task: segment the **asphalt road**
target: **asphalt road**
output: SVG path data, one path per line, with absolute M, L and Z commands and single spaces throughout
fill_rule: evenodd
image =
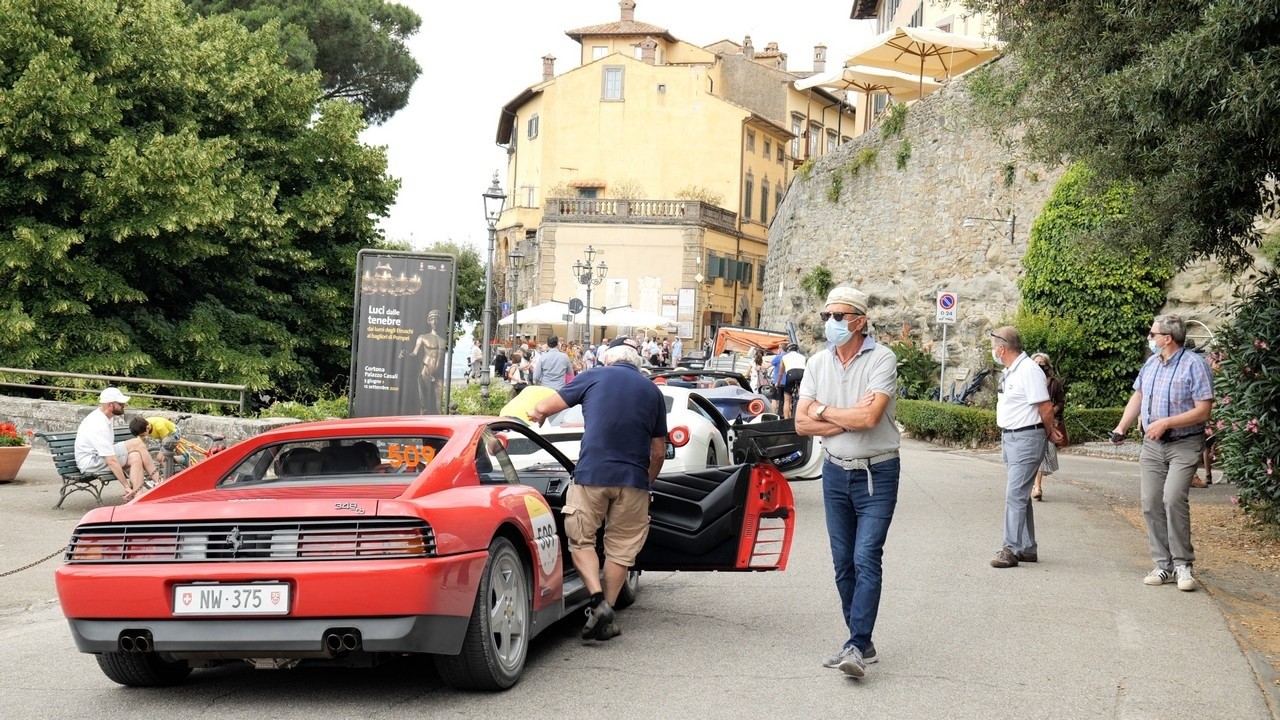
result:
M 429 662 L 403 662 L 368 670 L 255 671 L 238 667 L 196 671 L 180 688 L 145 690 L 117 687 L 100 673 L 92 657 L 76 652 L 57 604 L 51 575 L 58 558 L 0 579 L 0 707 L 5 718 L 317 718 L 322 717 L 741 718 L 1131 718 L 1265 719 L 1273 717 L 1248 662 L 1208 594 L 1141 584 L 1149 565 L 1144 537 L 1107 508 L 1106 494 L 1133 495 L 1137 468 L 1130 462 L 1065 455 L 1048 500 L 1035 506 L 1041 562 L 1003 571 L 988 567 L 1001 536 L 1003 481 L 998 455 L 906 444 L 899 506 L 885 553 L 885 588 L 875 640 L 881 659 L 860 682 L 819 665 L 844 639 L 823 525 L 819 483 L 796 483 L 798 529 L 787 571 L 758 574 L 645 574 L 638 604 L 619 615 L 624 635 L 607 643 L 582 644 L 566 622 L 535 640 L 522 682 L 503 694 L 470 694 L 444 689 Z M 47 456 L 33 452 L 17 483 L 0 486 L 6 520 L 0 527 L 0 574 L 57 551 L 93 498 L 73 495 L 62 510 L 51 510 L 57 485 Z

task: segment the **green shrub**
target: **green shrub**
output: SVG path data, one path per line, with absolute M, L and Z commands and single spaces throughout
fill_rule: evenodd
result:
M 938 383 L 939 364 L 930 353 L 923 351 L 912 337 L 909 328 L 904 325 L 900 334 L 896 337 L 885 340 L 886 344 L 894 353 L 897 358 L 898 380 L 900 390 L 905 398 L 914 399 L 928 398 L 933 389 Z
M 340 396 L 331 398 L 322 398 L 311 404 L 305 404 L 294 401 L 282 401 L 274 403 L 260 413 L 260 417 L 281 417 L 292 418 L 304 421 L 312 421 L 333 418 L 347 418 L 349 402 L 347 396 Z
M 490 385 L 490 396 L 486 405 L 481 396 L 481 387 L 478 383 L 474 383 L 452 387 L 450 403 L 457 407 L 457 414 L 468 415 L 488 415 L 497 416 L 502 407 L 511 399 L 511 386 L 505 382 L 496 380 Z
M 908 112 L 907 106 L 903 103 L 892 103 L 887 107 L 882 116 L 881 125 L 881 136 L 886 139 L 901 134 L 904 128 Z
M 1218 399 L 1213 412 L 1212 432 L 1218 439 L 1218 450 L 1225 474 L 1239 488 L 1239 503 L 1250 516 L 1271 527 L 1280 527 L 1280 366 L 1280 354 L 1270 345 L 1280 343 L 1280 273 L 1273 269 L 1265 272 L 1256 286 L 1229 307 L 1230 319 L 1215 338 L 1215 348 L 1209 355 L 1210 362 L 1219 365 L 1215 381 L 1215 393 Z
M 801 280 L 801 287 L 818 299 L 824 299 L 834 285 L 833 277 L 829 269 L 824 265 L 818 265 L 809 271 Z
M 843 173 L 837 170 L 831 173 L 830 184 L 827 194 L 827 199 L 833 204 L 838 204 L 843 184 L 844 177 Z
M 905 169 L 911 156 L 912 148 L 909 138 L 903 140 L 895 154 L 896 165 L 899 170 Z
M 1019 284 L 1023 296 L 1019 316 L 1042 316 L 1046 324 L 1054 327 L 1061 349 L 1053 359 L 1067 381 L 1073 402 L 1089 406 L 1104 407 L 1128 397 L 1135 377 L 1145 357 L 1145 330 L 1166 299 L 1164 284 L 1173 276 L 1172 267 L 1141 250 L 1122 253 L 1101 245 L 1080 242 L 1093 231 L 1126 215 L 1132 190 L 1117 187 L 1099 195 L 1089 192 L 1090 172 L 1079 164 L 1066 171 L 1032 228 L 1029 244 L 1023 262 L 1026 272 Z
M 896 406 L 897 420 L 912 437 L 924 440 L 936 440 L 969 445 L 998 443 L 1000 439 L 1000 431 L 996 423 L 994 411 L 955 404 L 924 400 L 899 399 Z
M 908 433 L 919 439 L 967 445 L 1000 443 L 1001 435 L 994 410 L 923 400 L 900 399 L 897 403 L 897 419 Z M 1123 412 L 1123 407 L 1092 409 L 1067 407 L 1064 413 L 1064 419 L 1072 445 L 1107 439 L 1107 434 L 1118 422 Z
M 855 156 L 846 166 L 849 170 L 851 176 L 856 178 L 862 168 L 868 166 L 874 166 L 878 159 L 878 148 L 869 146 L 860 149 Z
M 807 180 L 812 172 L 814 165 L 814 161 L 812 158 L 805 161 L 796 168 L 796 175 L 803 180 Z

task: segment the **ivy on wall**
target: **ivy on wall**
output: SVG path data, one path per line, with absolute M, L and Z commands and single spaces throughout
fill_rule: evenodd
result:
M 1022 295 L 1018 324 L 1029 352 L 1052 348 L 1058 353 L 1052 358 L 1067 386 L 1069 402 L 1098 408 L 1123 403 L 1131 392 L 1132 382 L 1146 355 L 1145 334 L 1151 320 L 1166 300 L 1165 285 L 1174 273 L 1170 264 L 1141 251 L 1126 254 L 1098 245 L 1084 245 L 1077 240 L 1097 227 L 1123 217 L 1129 208 L 1130 189 L 1114 187 L 1101 194 L 1090 194 L 1088 169 L 1078 164 L 1065 172 L 1032 228 L 1028 248 L 1023 260 L 1026 273 L 1019 283 Z

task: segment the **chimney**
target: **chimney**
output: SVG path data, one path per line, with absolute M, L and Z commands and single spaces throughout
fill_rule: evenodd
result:
M 743 47 L 743 55 L 750 60 L 755 58 L 755 51 L 752 42 L 751 35 L 744 36 Z
M 767 43 L 765 51 L 767 52 L 778 53 L 778 45 L 775 41 Z
M 550 55 L 547 55 L 542 58 L 543 63 L 542 78 L 543 82 L 549 81 L 554 78 L 554 56 Z
M 647 64 L 654 65 L 655 63 L 657 42 L 651 36 L 646 38 L 640 43 L 641 53 L 641 61 Z
M 827 49 L 825 45 L 817 45 L 814 47 L 813 70 L 814 74 L 825 72 L 826 58 L 826 51 Z
M 621 23 L 634 23 L 634 15 L 636 4 L 633 0 L 620 0 L 619 5 L 621 9 Z

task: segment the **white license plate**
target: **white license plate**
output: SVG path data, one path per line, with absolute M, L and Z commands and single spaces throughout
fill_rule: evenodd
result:
M 217 584 L 179 585 L 174 588 L 173 606 L 175 615 L 256 615 L 260 614 L 279 615 L 289 614 L 290 588 L 287 583 L 255 583 L 251 584 Z

